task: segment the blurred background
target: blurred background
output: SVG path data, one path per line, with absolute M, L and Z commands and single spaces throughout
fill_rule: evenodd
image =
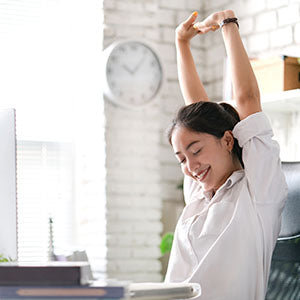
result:
M 55 256 L 65 257 L 77 251 L 86 251 L 96 277 L 138 281 L 163 281 L 168 259 L 168 255 L 162 256 L 159 247 L 163 233 L 173 232 L 184 203 L 181 189 L 182 175 L 165 135 L 165 131 L 175 112 L 183 103 L 178 84 L 174 38 L 175 27 L 195 10 L 199 12 L 199 20 L 218 10 L 233 9 L 239 19 L 241 35 L 250 58 L 261 59 L 268 56 L 280 58 L 284 55 L 300 58 L 300 0 L 64 0 L 0 0 L 0 107 L 16 107 L 17 131 L 18 242 L 18 261 L 47 261 Z M 105 65 L 103 50 L 113 43 L 126 39 L 131 39 L 149 43 L 162 63 L 163 79 L 159 92 L 149 104 L 136 109 L 116 104 L 104 97 Z M 266 103 L 264 107 L 273 125 L 276 137 L 281 145 L 283 160 L 300 160 L 299 146 L 300 128 L 300 97 L 299 90 L 288 91 L 278 90 L 276 85 L 270 95 L 262 95 Z M 227 93 L 226 55 L 220 31 L 192 39 L 192 48 L 198 71 L 210 98 L 214 101 L 221 101 Z

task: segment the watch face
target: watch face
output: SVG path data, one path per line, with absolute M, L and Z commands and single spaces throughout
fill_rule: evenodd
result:
M 159 90 L 162 80 L 162 69 L 158 58 L 151 48 L 140 42 L 132 41 L 128 41 L 118 44 L 113 50 L 108 59 L 106 67 L 106 72 L 107 82 L 110 93 L 111 100 L 126 106 L 137 106 L 145 104 L 152 100 Z

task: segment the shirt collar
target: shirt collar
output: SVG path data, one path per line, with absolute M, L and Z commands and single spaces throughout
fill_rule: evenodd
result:
M 232 173 L 230 177 L 228 177 L 224 184 L 219 188 L 217 192 L 219 192 L 224 189 L 228 190 L 229 189 L 233 187 L 244 175 L 244 170 L 237 170 Z M 207 200 L 211 200 L 214 195 L 213 191 L 203 191 L 203 197 Z
M 231 176 L 227 179 L 224 185 L 224 188 L 228 189 L 232 187 L 235 184 L 243 177 L 244 177 L 244 170 L 242 169 L 243 170 L 238 170 L 233 172 Z
M 206 210 L 209 206 L 211 200 L 213 196 L 213 192 L 211 191 L 204 191 L 203 191 L 202 187 L 201 190 L 192 197 L 191 201 L 187 202 L 182 215 L 182 222 L 184 223 L 198 215 Z M 220 188 L 218 189 L 216 194 L 218 194 L 223 190 L 228 190 L 234 186 L 238 181 L 244 177 L 244 170 L 239 170 L 232 173 L 232 174 Z M 200 183 L 195 181 L 194 184 L 198 184 Z M 190 178 L 187 179 L 190 180 Z M 203 204 L 198 204 L 201 203 Z

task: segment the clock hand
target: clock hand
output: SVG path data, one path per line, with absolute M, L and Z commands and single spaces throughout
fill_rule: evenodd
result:
M 133 70 L 133 73 L 135 73 L 139 68 L 141 64 L 142 64 L 146 57 L 145 56 L 144 54 L 141 60 L 140 60 Z
M 132 75 L 134 74 L 134 70 L 131 70 L 130 68 L 123 64 L 122 66 L 126 71 Z

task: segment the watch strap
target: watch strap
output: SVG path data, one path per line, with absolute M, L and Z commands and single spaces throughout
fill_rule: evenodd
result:
M 228 18 L 224 19 L 219 25 L 221 29 L 224 25 L 231 23 L 235 23 L 238 27 L 239 29 L 239 25 L 238 20 L 237 18 Z

